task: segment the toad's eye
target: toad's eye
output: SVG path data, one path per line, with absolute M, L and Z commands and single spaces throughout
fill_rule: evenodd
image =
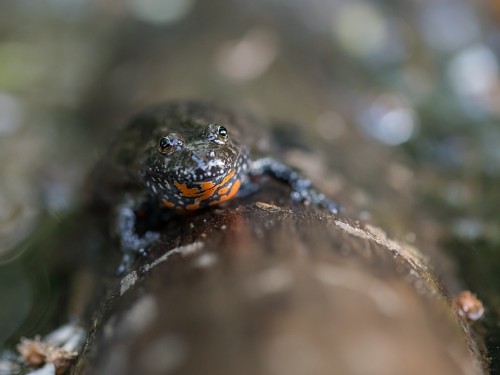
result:
M 228 133 L 227 129 L 223 126 L 219 126 L 218 129 L 218 133 L 221 138 L 226 139 L 228 135 Z
M 177 150 L 182 148 L 184 143 L 182 139 L 177 134 L 173 133 L 161 138 L 158 144 L 158 150 L 161 154 L 165 155 L 170 153 L 175 150 Z
M 228 130 L 223 126 L 216 124 L 212 124 L 208 125 L 204 132 L 206 138 L 218 144 L 225 144 L 228 140 Z
M 169 139 L 165 137 L 160 140 L 159 145 L 160 151 L 164 151 L 171 147 L 173 147 Z

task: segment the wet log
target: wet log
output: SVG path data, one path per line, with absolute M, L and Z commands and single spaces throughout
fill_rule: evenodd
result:
M 160 241 L 154 245 L 148 257 L 139 259 L 134 270 L 118 280 L 94 317 L 91 333 L 84 352 L 72 372 L 78 374 L 201 374 L 207 375 L 280 374 L 478 374 L 483 373 L 481 354 L 466 322 L 460 320 L 451 308 L 448 298 L 424 256 L 411 246 L 388 239 L 382 230 L 339 216 L 289 202 L 287 188 L 270 180 L 261 191 L 244 199 L 237 199 L 224 206 L 187 216 L 166 224 Z

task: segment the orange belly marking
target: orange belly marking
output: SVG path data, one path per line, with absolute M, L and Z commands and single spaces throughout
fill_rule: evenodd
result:
M 237 179 L 232 186 L 230 192 L 227 194 L 220 196 L 221 197 L 217 200 L 209 203 L 209 205 L 216 205 L 228 200 L 232 198 L 236 194 L 239 189 L 241 185 L 241 183 L 239 179 Z
M 218 197 L 213 201 L 208 204 L 211 205 L 215 205 L 228 200 L 232 198 L 240 188 L 241 184 L 240 180 L 238 179 L 232 184 L 229 183 L 234 176 L 237 170 L 233 169 L 217 184 L 207 181 L 199 183 L 199 186 L 190 187 L 187 185 L 174 180 L 174 184 L 177 188 L 181 196 L 185 198 L 191 198 L 184 201 L 181 198 L 178 203 L 176 203 L 167 200 L 163 201 L 164 206 L 170 208 L 174 208 L 182 210 L 196 210 L 200 208 L 201 202 L 207 201 L 217 195 Z
M 224 178 L 219 184 L 215 184 L 211 182 L 204 182 L 200 184 L 200 187 L 195 187 L 191 188 L 186 185 L 176 181 L 174 181 L 174 184 L 180 192 L 183 197 L 192 198 L 196 198 L 196 201 L 199 202 L 209 199 L 216 192 L 218 188 L 225 185 L 235 174 L 235 170 L 234 169 L 224 177 Z

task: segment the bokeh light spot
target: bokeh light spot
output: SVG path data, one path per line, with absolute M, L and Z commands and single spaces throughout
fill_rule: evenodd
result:
M 384 18 L 380 11 L 373 5 L 367 2 L 353 1 L 345 4 L 333 14 L 332 26 L 334 35 L 345 50 L 349 53 L 358 57 L 366 57 L 375 54 L 384 48 L 385 43 L 388 38 L 388 28 Z
M 368 104 L 366 108 L 361 111 L 359 124 L 361 129 L 364 133 L 377 140 L 388 145 L 399 145 L 409 140 L 412 136 L 415 130 L 417 124 L 416 115 L 412 108 L 400 97 L 393 95 L 381 95 Z
M 175 22 L 186 16 L 192 9 L 194 5 L 194 0 L 127 0 L 130 10 L 134 16 L 142 21 L 154 24 L 167 24 Z

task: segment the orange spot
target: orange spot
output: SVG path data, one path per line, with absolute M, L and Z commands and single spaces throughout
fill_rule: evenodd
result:
M 199 209 L 199 202 L 196 202 L 196 203 L 189 205 L 186 206 L 186 210 L 190 210 L 190 211 Z
M 216 201 L 210 202 L 209 205 L 216 205 L 230 199 L 236 194 L 239 189 L 241 185 L 241 181 L 238 179 L 237 179 L 232 186 L 230 192 L 227 194 L 222 196 Z
M 164 206 L 169 207 L 167 208 L 171 208 L 175 207 L 175 204 L 173 202 L 167 201 L 163 201 Z
M 180 182 L 175 181 L 174 183 L 175 185 L 181 193 L 182 196 L 187 197 L 194 197 L 198 195 L 199 191 L 199 189 L 197 188 L 189 188 L 184 184 L 178 183 Z
M 241 183 L 239 179 L 237 179 L 234 183 L 231 189 L 231 190 L 228 195 L 228 199 L 232 198 L 237 192 L 239 189 L 241 185 Z
M 219 194 L 222 195 L 226 194 L 230 187 L 231 186 L 227 186 L 223 188 L 222 187 L 219 191 Z
M 213 196 L 213 195 L 216 191 L 217 187 L 216 185 L 214 188 L 207 190 L 202 194 L 198 196 L 197 200 L 199 201 L 203 201 L 208 199 Z
M 202 191 L 208 190 L 214 187 L 215 185 L 214 183 L 210 182 L 202 182 L 200 186 Z
M 233 168 L 229 174 L 225 176 L 223 180 L 218 184 L 214 187 L 217 188 L 218 188 L 225 185 L 234 175 L 235 174 L 235 170 Z
M 235 174 L 235 170 L 233 169 L 220 183 L 214 186 L 210 191 L 206 191 L 200 198 L 201 200 L 205 200 L 211 197 L 215 194 L 216 190 L 222 186 L 226 185 L 229 181 L 234 175 Z M 219 194 L 224 194 L 229 188 L 229 186 L 227 186 L 222 188 L 219 192 Z M 222 196 L 219 200 L 209 203 L 209 205 L 213 205 L 218 203 L 222 201 Z

